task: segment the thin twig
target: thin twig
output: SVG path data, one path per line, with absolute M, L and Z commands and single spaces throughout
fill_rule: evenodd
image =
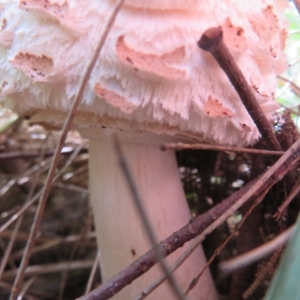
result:
M 8 257 L 8 262 L 6 263 L 8 263 L 10 268 L 13 269 L 15 269 L 17 267 L 14 260 L 10 257 Z M 2 238 L 3 237 L 0 237 L 0 248 L 2 251 L 1 250 L 2 254 L 5 250 L 6 248 L 6 242 L 5 244 Z M 0 281 L 1 283 L 1 279 Z
M 266 190 L 282 179 L 285 175 L 296 167 L 300 158 L 300 138 L 282 155 L 282 157 L 260 177 L 255 181 L 248 184 L 232 195 L 215 206 L 207 212 L 199 216 L 194 218 L 185 226 L 157 245 L 165 257 L 172 253 L 177 249 L 200 234 L 201 234 L 200 240 L 202 240 L 205 236 L 211 232 L 223 222 L 231 215 L 242 205 L 249 199 L 254 199 L 260 195 Z M 152 249 L 138 259 L 129 266 L 94 290 L 87 295 L 81 297 L 80 300 L 105 300 L 110 298 L 134 280 L 149 270 L 156 263 L 155 254 Z
M 68 262 L 61 262 L 50 264 L 45 264 L 28 266 L 24 274 L 25 277 L 54 273 L 59 273 L 67 269 L 70 270 L 86 269 L 90 269 L 93 266 L 94 260 L 82 260 L 78 261 L 72 261 L 71 264 Z M 13 269 L 15 270 L 10 270 L 3 273 L 3 279 L 6 280 L 15 278 L 15 277 L 20 269 Z
M 196 144 L 174 143 L 169 143 L 161 146 L 162 151 L 163 150 L 167 150 L 171 149 L 176 150 L 191 149 L 195 150 L 196 149 L 203 150 L 224 151 L 242 153 L 247 153 L 263 155 L 271 155 L 280 156 L 285 152 L 281 151 L 274 151 L 270 150 L 254 149 L 244 148 L 232 147 L 204 144 Z
M 189 295 L 187 294 L 193 289 L 200 279 L 204 272 L 209 266 L 215 258 L 217 256 L 218 256 L 228 243 L 237 233 L 240 229 L 255 207 L 263 200 L 269 189 L 265 189 L 256 199 L 252 206 L 248 210 L 241 221 L 235 229 L 227 239 L 223 242 L 221 246 L 220 246 L 215 250 L 213 255 L 210 258 L 206 264 L 202 269 L 198 275 L 198 276 L 193 279 L 185 293 L 185 295 Z
M 100 258 L 100 252 L 97 252 L 93 266 L 91 271 L 90 274 L 87 284 L 85 292 L 85 295 L 89 293 L 92 287 L 93 283 L 96 273 L 97 269 L 99 268 Z
M 82 235 L 71 235 L 64 238 L 58 238 L 44 243 L 44 244 L 37 246 L 33 247 L 32 254 L 36 254 L 40 252 L 48 250 L 54 247 L 56 247 L 62 245 L 66 243 L 75 243 L 79 241 L 81 241 L 81 245 L 85 247 L 90 247 L 95 248 L 96 246 L 96 241 L 86 241 L 82 244 Z M 24 250 L 23 249 L 12 253 L 12 258 L 14 259 L 18 259 L 22 257 L 24 252 Z M 86 237 L 86 238 L 91 239 L 95 239 L 96 235 L 95 236 L 95 232 L 90 232 Z M 28 238 L 27 236 L 26 240 L 26 242 Z
M 36 151 L 25 151 L 27 152 L 17 151 L 19 152 L 14 152 L 0 153 L 0 160 L 16 159 L 20 158 L 27 159 L 36 158 L 40 156 L 40 153 Z M 49 151 L 45 152 L 44 156 L 47 157 L 51 156 L 51 158 L 54 154 L 54 151 Z M 63 155 L 67 155 L 73 152 L 73 148 L 72 150 L 67 150 L 62 152 Z M 86 153 L 88 151 L 85 149 L 82 151 Z
M 165 261 L 163 259 L 164 257 L 161 251 L 157 246 L 157 239 L 154 232 L 153 228 L 148 217 L 145 209 L 143 205 L 142 199 L 136 186 L 134 181 L 133 176 L 126 160 L 122 152 L 121 146 L 117 137 L 118 136 L 114 136 L 113 143 L 121 169 L 130 191 L 132 196 L 132 199 L 141 219 L 143 225 L 154 250 L 155 256 L 162 270 L 165 275 L 172 290 L 177 299 L 184 300 L 183 294 L 177 282 L 170 272 Z
M 27 291 L 37 278 L 35 275 L 34 277 L 30 278 L 24 285 L 21 291 L 20 290 L 20 295 L 19 295 L 17 300 L 22 300 L 23 296 L 25 295 Z
M 52 185 L 58 188 L 65 189 L 72 191 L 76 191 L 75 192 L 88 194 L 89 192 L 87 188 L 85 188 L 71 184 L 65 184 L 61 182 L 57 182 Z
M 278 78 L 279 79 L 289 84 L 290 88 L 290 89 L 296 96 L 300 97 L 300 87 L 297 85 L 291 80 L 287 78 L 281 76 L 277 76 Z
M 1 279 L 3 272 L 6 266 L 7 261 L 11 252 L 15 239 L 20 227 L 23 220 L 23 214 L 18 220 L 14 227 L 13 231 L 8 244 L 5 250 L 4 256 L 3 257 L 1 261 L 0 270 L 0 279 Z M 29 193 L 27 197 L 27 202 L 31 199 L 32 195 L 33 194 L 37 184 L 37 180 L 36 180 L 35 180 L 30 189 Z M 37 179 L 39 177 L 35 178 Z
M 239 229 L 255 207 L 256 207 L 265 196 L 267 190 L 259 196 L 256 201 L 248 211 L 239 224 L 235 231 L 225 240 L 223 244 L 216 249 L 214 253 L 210 258 L 197 276 L 193 279 L 188 288 L 185 292 L 186 297 L 190 291 L 194 288 L 205 271 L 209 266 L 216 256 L 218 256 L 233 236 L 237 233 Z M 175 262 L 169 269 L 172 274 L 189 256 L 202 242 L 202 238 L 197 237 L 188 248 Z M 147 287 L 135 300 L 141 300 L 145 298 L 162 283 L 167 279 L 162 275 L 156 280 Z
M 23 215 L 28 208 L 38 200 L 42 193 L 42 190 L 41 190 L 35 194 L 32 199 L 24 204 L 16 213 L 12 215 L 12 217 L 3 224 L 0 228 L 0 234 L 6 229 Z
M 293 4 L 294 3 L 297 10 L 300 15 L 300 0 L 293 0 Z
M 257 127 L 263 138 L 270 145 L 272 150 L 282 151 L 281 147 L 274 133 L 271 125 L 264 114 L 253 92 L 249 86 L 246 79 L 236 63 L 225 43 L 223 41 L 223 32 L 221 27 L 209 28 L 204 32 L 198 44 L 200 48 L 211 53 L 225 73 L 234 87 L 240 98 Z
M 248 289 L 243 293 L 243 299 L 249 299 L 251 296 L 262 283 L 268 274 L 270 274 L 274 273 L 274 267 L 278 261 L 283 250 L 283 249 L 282 245 L 281 247 L 277 248 L 269 260 L 262 268 L 259 272 L 255 279 Z
M 0 197 L 4 196 L 19 180 L 25 177 L 29 177 L 33 175 L 34 173 L 38 172 L 40 173 L 45 171 L 48 170 L 50 162 L 51 162 L 51 158 L 49 158 L 45 160 L 39 162 L 29 169 L 27 170 L 23 173 L 13 178 L 12 178 L 7 182 L 0 188 Z
M 70 243 L 74 242 L 81 238 L 81 235 L 71 235 L 64 237 L 60 238 L 58 237 L 53 240 L 53 238 L 42 236 L 40 236 L 36 239 L 37 243 L 41 243 L 40 244 L 52 242 L 54 241 L 58 243 L 64 243 L 62 242 Z M 16 240 L 21 241 L 27 241 L 29 236 L 29 233 L 22 231 L 20 231 L 17 233 Z M 3 231 L 0 236 L 2 239 L 2 237 L 8 239 L 11 235 L 13 231 L 13 230 L 8 229 L 4 231 Z M 96 235 L 94 231 L 93 231 L 88 234 L 88 238 L 95 238 Z M 18 253 L 20 252 L 15 252 Z
M 30 292 L 40 296 L 36 297 L 31 294 L 30 295 L 28 298 L 28 300 L 41 300 L 43 298 L 47 299 L 49 295 L 49 292 L 47 295 L 46 291 L 44 294 L 42 291 L 38 290 L 38 291 L 31 288 Z M 7 290 L 8 292 L 11 291 L 12 287 L 12 285 L 7 283 L 8 282 L 0 281 L 0 288 L 3 289 Z
M 57 146 L 55 152 L 42 193 L 31 231 L 26 247 L 19 271 L 16 277 L 10 298 L 10 300 L 16 300 L 19 293 L 20 289 L 31 254 L 40 225 L 45 207 L 50 191 L 62 150 L 67 134 L 71 127 L 71 123 L 80 104 L 91 73 L 102 49 L 111 28 L 115 20 L 117 15 L 125 0 L 120 0 L 110 17 L 92 58 L 85 72 L 81 82 L 80 87 L 71 106 L 68 114 L 64 123 L 63 129 Z
M 0 280 L 2 276 L 2 274 L 6 266 L 7 261 L 12 249 L 15 239 L 20 227 L 23 220 L 23 214 L 18 220 L 14 227 L 14 229 L 7 246 L 0 266 Z M 28 194 L 26 198 L 26 202 L 28 202 L 32 197 L 36 188 L 41 174 L 41 170 L 38 170 L 38 171 L 35 175 Z M 40 156 L 39 163 L 43 160 L 45 152 L 45 148 L 42 148 L 39 154 Z M 44 146 L 48 138 L 48 135 L 45 141 L 44 142 Z
M 65 174 L 62 179 L 66 181 L 66 180 L 70 180 L 68 179 L 75 177 L 73 176 L 78 176 L 79 174 L 88 170 L 88 166 L 84 164 L 84 165 L 80 167 L 75 170 L 73 170 L 71 174 L 69 173 Z
M 4 254 L 2 260 L 1 258 L 0 273 L 0 281 L 2 276 L 2 275 L 6 267 L 7 263 L 8 260 L 11 253 L 12 248 L 15 241 L 15 238 L 18 231 L 20 227 L 21 223 L 23 219 L 24 218 L 20 218 L 17 223 L 16 223 L 9 241 L 8 245 L 6 246 Z
M 245 267 L 253 263 L 258 261 L 267 256 L 273 252 L 279 247 L 285 244 L 289 239 L 295 226 L 291 226 L 290 228 L 281 233 L 273 239 L 262 245 L 256 248 L 234 258 L 224 262 L 220 263 L 219 267 L 221 271 L 225 274 L 231 274 L 234 270 Z
M 91 218 L 86 218 L 84 224 L 83 228 L 80 235 L 82 237 L 73 244 L 71 252 L 68 259 L 70 264 L 73 260 L 76 254 L 76 253 L 89 232 L 91 227 L 92 227 L 91 220 Z M 62 272 L 61 276 L 60 285 L 59 291 L 58 300 L 62 300 L 65 287 L 69 271 L 67 268 L 66 270 Z
M 41 190 L 36 193 L 30 201 L 26 202 L 15 214 L 0 227 L 0 234 L 6 229 L 14 222 L 23 215 L 25 211 L 41 197 L 43 190 L 42 188 Z M 78 154 L 82 148 L 84 146 L 85 142 L 83 142 L 77 146 L 74 150 L 72 154 L 69 158 L 65 164 L 57 173 L 54 178 L 52 182 L 52 184 L 61 176 L 73 161 L 74 159 Z
M 293 188 L 291 192 L 282 204 L 278 207 L 277 211 L 274 215 L 274 216 L 278 221 L 281 216 L 282 213 L 287 207 L 293 199 L 297 196 L 300 191 L 300 183 L 299 185 L 300 177 L 296 183 L 297 184 L 299 184 Z

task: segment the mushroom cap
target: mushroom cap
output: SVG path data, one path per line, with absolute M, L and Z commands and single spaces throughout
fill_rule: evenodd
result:
M 283 50 L 287 31 L 287 24 L 281 13 L 286 1 L 256 0 L 199 1 L 193 0 L 127 0 L 116 20 L 90 78 L 82 103 L 73 123 L 79 129 L 105 127 L 137 132 L 143 131 L 209 141 L 221 144 L 242 146 L 252 144 L 259 139 L 260 135 L 255 125 L 226 76 L 211 56 L 198 48 L 197 42 L 204 31 L 211 27 L 222 26 L 225 42 L 245 76 L 266 116 L 271 120 L 277 105 L 274 99 L 276 84 L 276 75 L 282 72 L 286 66 Z M 31 115 L 33 122 L 43 122 L 61 125 L 76 94 L 82 73 L 93 54 L 109 16 L 118 1 L 110 0 L 76 0 L 33 0 L 5 1 L 1 0 L 0 5 L 0 68 L 2 76 L 0 82 L 0 100 L 8 107 L 22 115 Z

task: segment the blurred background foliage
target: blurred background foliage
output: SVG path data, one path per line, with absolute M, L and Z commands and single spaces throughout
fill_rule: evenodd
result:
M 285 10 L 285 15 L 289 23 L 289 34 L 286 43 L 285 53 L 287 58 L 288 66 L 287 70 L 282 74 L 278 78 L 278 86 L 276 96 L 277 101 L 284 107 L 282 108 L 288 108 L 292 110 L 292 118 L 299 128 L 300 124 L 299 117 L 300 91 L 300 27 L 299 14 L 293 4 L 291 4 L 289 9 Z

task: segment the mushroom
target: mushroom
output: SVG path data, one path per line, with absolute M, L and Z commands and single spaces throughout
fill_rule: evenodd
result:
M 87 86 L 82 104 L 74 120 L 74 127 L 90 140 L 90 159 L 89 164 L 91 197 L 101 260 L 102 279 L 106 280 L 128 265 L 151 247 L 146 236 L 139 217 L 131 201 L 131 197 L 110 143 L 110 135 L 118 133 L 125 154 L 157 237 L 161 240 L 187 223 L 191 217 L 181 184 L 174 153 L 159 151 L 159 143 L 174 140 L 203 141 L 225 145 L 245 146 L 255 143 L 260 137 L 258 130 L 223 72 L 210 55 L 198 49 L 197 42 L 201 34 L 209 27 L 221 26 L 224 33 L 224 40 L 252 88 L 266 116 L 270 121 L 277 106 L 274 100 L 276 77 L 285 67 L 283 50 L 286 33 L 286 23 L 282 15 L 285 1 L 257 0 L 226 1 L 166 0 L 127 0 L 116 20 Z M 114 6 L 115 1 L 21 0 L 17 1 L 1 1 L 0 6 L 0 67 L 2 76 L 0 84 L 1 100 L 6 106 L 22 115 L 30 115 L 32 122 L 61 126 L 75 94 L 81 74 L 95 48 L 107 16 Z M 206 263 L 203 251 L 199 247 L 175 273 L 175 277 L 183 291 Z M 117 295 L 114 299 L 133 299 L 162 272 L 155 267 Z M 190 294 L 189 299 L 217 299 L 210 273 L 206 271 L 198 284 Z M 167 284 L 162 284 L 148 299 L 175 299 Z M 186 245 L 166 259 L 171 264 L 185 249 Z

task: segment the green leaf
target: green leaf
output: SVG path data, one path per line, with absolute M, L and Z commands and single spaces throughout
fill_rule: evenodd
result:
M 300 219 L 299 217 L 294 231 L 277 270 L 264 300 L 285 300 L 289 299 L 294 300 L 300 300 Z

